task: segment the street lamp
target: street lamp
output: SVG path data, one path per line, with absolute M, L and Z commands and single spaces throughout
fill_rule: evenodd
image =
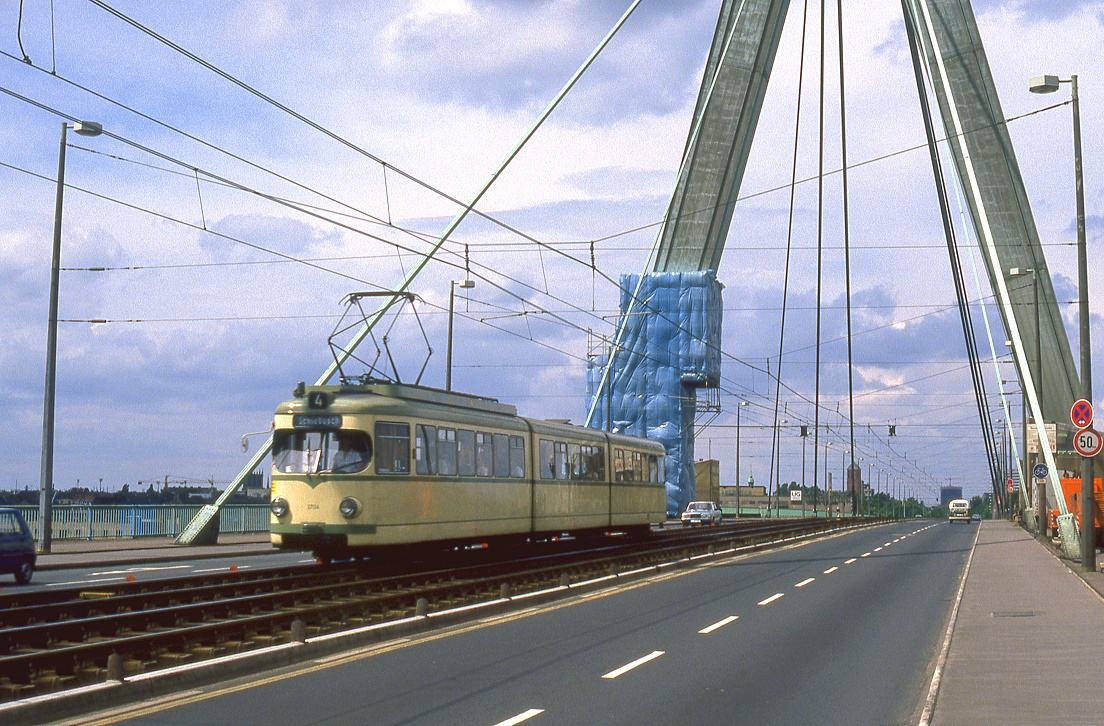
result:
M 450 280 L 448 331 L 446 362 L 446 391 L 452 391 L 452 375 L 453 341 L 454 311 L 455 289 L 458 286 L 463 289 L 470 289 L 475 287 L 475 281 L 471 279 L 467 279 L 460 281 Z
M 96 122 L 76 121 L 71 126 L 63 121 L 60 144 L 56 194 L 51 269 L 45 382 L 40 484 L 38 552 L 49 553 L 51 549 L 52 522 L 53 468 L 57 325 L 64 180 L 67 130 L 71 128 L 78 134 L 84 136 L 99 136 L 102 132 L 102 125 Z
M 747 401 L 740 401 L 737 410 L 737 429 L 736 452 L 736 469 L 735 473 L 736 489 L 736 515 L 739 519 L 741 506 L 740 489 L 740 456 L 741 434 L 741 414 L 742 408 L 749 405 Z
M 1031 92 L 1043 94 L 1057 91 L 1061 83 L 1069 83 L 1071 87 L 1076 200 L 1078 267 L 1080 350 L 1082 397 L 1088 401 L 1092 402 L 1092 388 L 1087 265 L 1086 225 L 1078 86 L 1077 75 L 1073 74 L 1069 79 L 1061 79 L 1055 75 L 1044 75 L 1031 78 L 1029 88 Z M 1096 570 L 1095 535 L 1095 505 L 1093 458 L 1082 457 L 1081 476 L 1082 483 L 1081 500 L 1082 504 L 1081 561 L 1082 571 L 1088 572 Z

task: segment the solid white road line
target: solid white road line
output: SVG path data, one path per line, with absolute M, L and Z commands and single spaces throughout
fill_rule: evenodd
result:
M 825 570 L 823 574 L 830 574 L 840 569 L 836 566 L 834 566 L 830 568 L 826 570 Z
M 756 604 L 760 606 L 764 606 L 770 604 L 784 596 L 784 593 L 776 593 L 776 594 Z
M 233 566 L 237 570 L 251 569 L 252 566 L 248 565 L 228 565 L 223 567 L 215 568 L 198 569 L 194 571 L 197 574 L 224 571 L 229 571 Z
M 853 563 L 857 561 L 857 558 L 851 558 L 844 562 L 845 566 L 846 565 Z
M 536 716 L 544 712 L 544 710 L 532 708 L 525 711 L 517 715 L 493 725 L 495 726 L 515 726 Z
M 69 581 L 54 583 L 49 583 L 44 586 L 48 587 L 63 587 L 75 585 L 98 584 L 103 584 L 111 582 L 124 581 L 126 577 L 114 577 L 110 578 L 104 578 L 96 580 L 87 580 Z
M 815 578 L 810 577 L 796 584 L 795 583 L 795 588 L 801 588 L 815 581 Z
M 728 624 L 737 620 L 739 616 L 729 616 L 709 626 L 698 631 L 699 634 L 708 634 Z
M 602 679 L 615 679 L 621 675 L 663 655 L 666 652 L 657 650 L 651 653 L 603 675 Z
M 124 570 L 119 570 L 99 572 L 89 573 L 90 577 L 108 576 L 117 575 L 123 575 L 144 572 L 149 572 L 166 570 L 191 569 L 193 565 L 177 565 L 173 566 L 153 567 L 136 567 Z

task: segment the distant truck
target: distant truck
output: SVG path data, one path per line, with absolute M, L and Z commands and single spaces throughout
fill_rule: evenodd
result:
M 949 502 L 948 506 L 949 514 L 948 519 L 950 524 L 960 521 L 966 523 L 970 523 L 970 506 L 968 500 L 964 499 L 954 499 Z

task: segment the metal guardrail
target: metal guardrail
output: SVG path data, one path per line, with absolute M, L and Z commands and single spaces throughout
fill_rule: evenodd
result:
M 128 538 L 150 536 L 177 536 L 203 505 L 56 505 L 52 507 L 52 539 L 81 539 Z M 244 533 L 265 532 L 269 531 L 269 507 L 267 503 L 237 505 L 223 505 L 220 515 L 220 533 Z M 20 510 L 37 538 L 39 511 L 37 505 L 18 505 L 12 508 Z

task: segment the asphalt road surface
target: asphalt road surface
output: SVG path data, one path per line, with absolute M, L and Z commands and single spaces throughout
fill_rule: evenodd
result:
M 976 528 L 918 518 L 668 575 L 651 581 L 414 638 L 354 654 L 334 657 L 126 710 L 109 719 L 144 724 L 588 724 L 915 724 Z

